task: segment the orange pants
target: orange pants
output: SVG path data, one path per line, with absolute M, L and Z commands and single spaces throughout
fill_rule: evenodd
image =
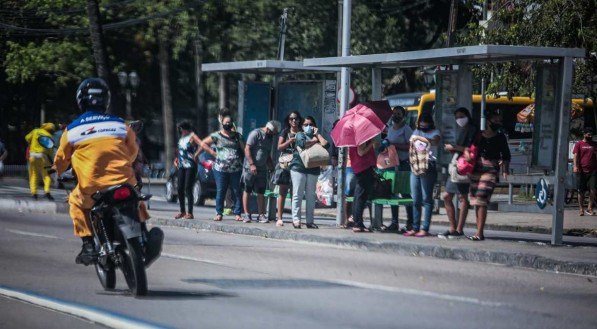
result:
M 70 203 L 69 215 L 73 221 L 74 229 L 74 234 L 79 237 L 87 237 L 93 235 L 91 225 L 89 219 L 89 215 L 90 209 L 84 209 L 76 204 Z M 149 214 L 145 205 L 144 202 L 139 202 L 139 217 L 142 223 L 150 218 Z

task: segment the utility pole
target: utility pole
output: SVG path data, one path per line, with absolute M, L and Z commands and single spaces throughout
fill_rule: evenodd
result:
M 338 210 L 335 224 L 339 226 L 346 222 L 346 216 L 345 201 L 346 197 L 344 193 L 345 189 L 346 153 L 346 147 L 339 147 L 339 173 L 337 190 Z M 351 20 L 351 0 L 343 0 L 343 7 L 342 34 L 342 57 L 348 57 L 350 54 L 350 36 L 351 32 L 350 28 Z M 340 88 L 341 92 L 340 99 L 340 117 L 343 117 L 348 108 L 349 104 L 350 72 L 349 67 L 341 67 L 341 81 Z
M 450 12 L 449 23 L 447 34 L 446 47 L 451 47 L 453 43 L 453 33 L 455 32 L 456 28 L 457 15 L 458 7 L 458 0 L 451 0 Z
M 103 34 L 98 2 L 97 0 L 87 0 L 87 4 L 86 8 L 89 21 L 89 28 L 94 58 L 96 66 L 97 76 L 105 80 L 110 86 L 109 79 L 110 72 L 108 64 L 105 45 L 103 41 Z M 109 107 L 108 112 L 112 113 L 112 106 Z
M 202 73 L 201 66 L 203 58 L 203 47 L 201 39 L 201 36 L 197 36 L 197 38 L 194 42 L 194 51 L 195 73 L 196 95 L 196 100 L 197 114 L 196 119 L 197 123 L 196 125 L 198 132 L 199 136 L 205 136 L 207 133 L 207 115 L 205 107 L 204 98 L 204 89 L 202 81 Z

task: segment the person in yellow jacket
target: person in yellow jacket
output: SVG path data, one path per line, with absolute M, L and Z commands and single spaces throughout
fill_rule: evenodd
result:
M 40 176 L 43 179 L 45 195 L 48 200 L 54 200 L 50 193 L 51 183 L 52 181 L 47 169 L 52 165 L 53 150 L 54 146 L 53 134 L 56 129 L 55 125 L 52 123 L 43 123 L 40 128 L 34 129 L 25 136 L 25 139 L 29 145 L 29 177 L 30 191 L 34 199 L 37 199 L 37 190 Z
M 114 185 L 126 183 L 133 185 L 137 184 L 132 165 L 137 155 L 138 149 L 135 133 L 127 126 L 122 118 L 104 113 L 109 106 L 110 98 L 110 92 L 108 86 L 101 78 L 90 78 L 83 81 L 77 91 L 76 99 L 80 109 L 85 112 L 69 124 L 62 135 L 59 148 L 54 161 L 54 167 L 58 175 L 64 172 L 71 165 L 78 182 L 69 196 L 69 212 L 74 224 L 74 234 L 83 239 L 83 247 L 75 262 L 89 265 L 95 256 L 92 233 L 88 217 L 94 202 L 92 195 L 97 191 L 102 190 Z M 141 214 L 142 220 L 149 218 L 145 210 Z

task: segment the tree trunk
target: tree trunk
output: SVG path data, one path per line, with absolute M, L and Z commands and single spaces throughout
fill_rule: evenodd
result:
M 160 71 L 162 104 L 164 136 L 165 160 L 164 158 L 166 173 L 169 173 L 171 168 L 174 155 L 173 142 L 174 133 L 173 126 L 173 114 L 170 83 L 169 78 L 169 63 L 168 44 L 167 37 L 160 37 L 158 41 L 159 52 L 158 55 Z
M 110 85 L 108 61 L 107 59 L 106 50 L 103 40 L 103 34 L 99 10 L 99 6 L 97 0 L 87 0 L 87 8 L 86 6 L 89 22 L 89 26 L 90 36 L 96 68 L 97 76 L 105 80 Z M 112 113 L 113 106 L 111 104 L 107 112 Z
M 202 75 L 201 66 L 203 58 L 203 46 L 199 35 L 194 43 L 195 76 L 196 90 L 196 100 L 197 112 L 196 119 L 197 125 L 196 123 L 197 132 L 200 137 L 204 137 L 207 133 L 207 122 L 208 116 L 206 112 L 204 97 L 205 97 L 205 92 L 204 87 L 202 81 Z

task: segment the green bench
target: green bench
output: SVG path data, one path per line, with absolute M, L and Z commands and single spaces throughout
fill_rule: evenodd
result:
M 383 222 L 383 206 L 408 206 L 413 204 L 412 198 L 401 198 L 395 197 L 388 199 L 374 199 L 372 202 L 374 208 L 371 226 L 372 229 L 380 229 Z M 410 172 L 404 171 L 393 172 L 391 171 L 387 171 L 380 174 L 383 178 L 391 180 L 393 184 L 392 194 L 396 195 L 410 195 Z

